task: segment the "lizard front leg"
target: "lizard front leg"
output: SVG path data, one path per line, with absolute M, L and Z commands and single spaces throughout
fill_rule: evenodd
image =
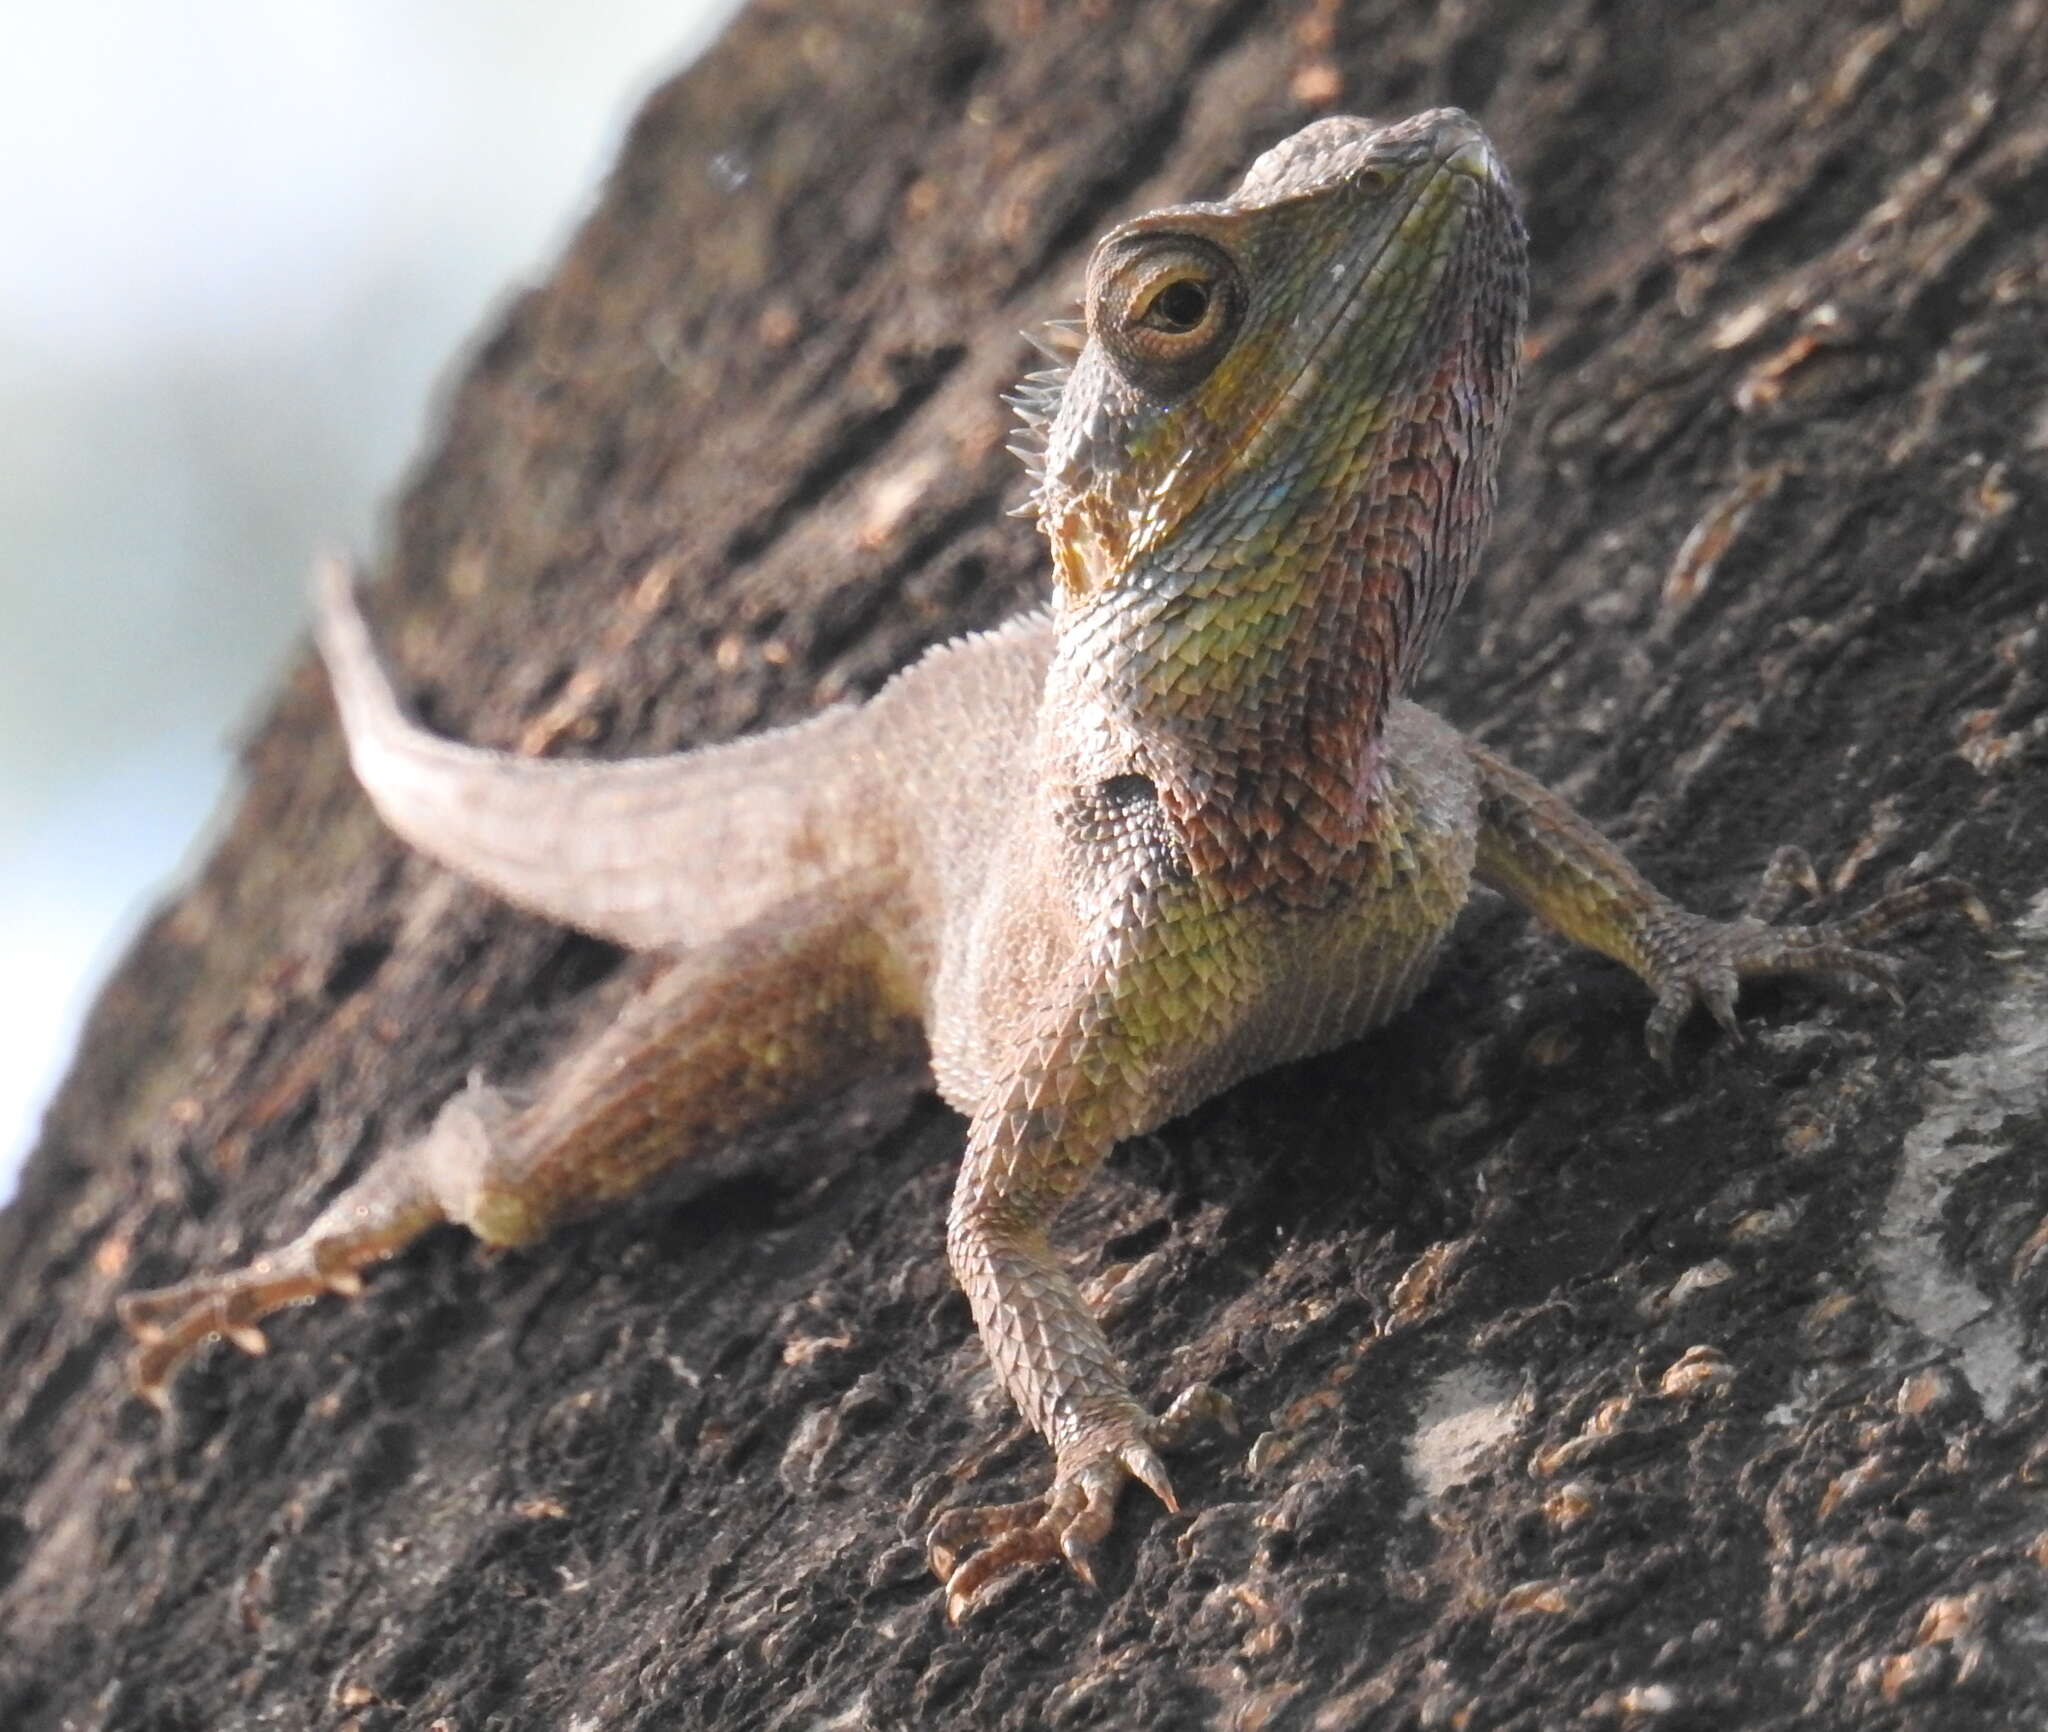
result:
M 329 1293 L 360 1294 L 363 1268 L 398 1252 L 440 1222 L 458 1222 L 495 1247 L 528 1244 L 561 1220 L 632 1192 L 681 1163 L 715 1157 L 749 1129 L 810 1105 L 830 1089 L 915 1059 L 921 1048 L 916 990 L 875 921 L 881 902 L 861 886 L 795 901 L 726 938 L 683 955 L 654 977 L 602 1034 L 549 1068 L 523 1109 L 478 1082 L 446 1104 L 422 1138 L 387 1149 L 296 1238 L 241 1267 L 122 1298 L 119 1316 L 138 1342 L 131 1378 L 138 1394 L 163 1407 L 171 1375 L 197 1348 L 218 1335 L 254 1354 L 265 1350 L 260 1320 L 287 1305 Z
M 1898 999 L 1898 967 L 1889 957 L 1864 947 L 1902 924 L 1940 910 L 1958 908 L 1982 928 L 1991 925 L 1989 914 L 1963 881 L 1943 877 L 1885 895 L 1854 915 L 1801 928 L 1773 925 L 1795 888 L 1819 889 L 1806 854 L 1793 847 L 1778 850 L 1743 915 L 1726 922 L 1691 913 L 1658 893 L 1612 844 L 1563 800 L 1500 758 L 1467 742 L 1481 785 L 1481 823 L 1475 872 L 1479 880 L 1506 893 L 1563 934 L 1631 967 L 1657 997 L 1645 1033 L 1652 1056 L 1669 1069 L 1678 1027 L 1695 1006 L 1704 1006 L 1728 1034 L 1741 1038 L 1733 1007 L 1741 980 L 1769 976 L 1804 975 L 1871 980 Z
M 1159 1042 L 1157 982 L 1141 966 L 1106 980 L 1046 1033 L 1027 1042 L 1009 1080 L 975 1116 L 949 1215 L 947 1252 L 997 1376 L 1014 1402 L 1054 1451 L 1054 1481 L 1046 1495 L 1016 1504 L 949 1511 L 935 1522 L 928 1541 L 933 1570 L 946 1582 L 948 1615 L 957 1622 L 981 1588 L 1021 1567 L 1062 1560 L 1092 1587 L 1092 1551 L 1109 1530 L 1124 1483 L 1135 1477 L 1172 1509 L 1179 1508 L 1161 1456 L 1205 1422 L 1231 1422 L 1228 1402 L 1203 1386 L 1188 1391 L 1156 1418 L 1136 1398 L 1106 1336 L 1048 1242 L 1046 1226 L 1118 1141 L 1157 1119 L 1147 1100 Z M 1127 1012 L 1150 1002 L 1154 1025 L 1138 1030 Z M 960 1552 L 973 1544 L 982 1548 L 962 1563 Z

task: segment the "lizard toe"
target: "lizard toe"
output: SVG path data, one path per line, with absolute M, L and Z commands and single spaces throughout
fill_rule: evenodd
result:
M 1808 853 L 1795 845 L 1785 845 L 1776 850 L 1744 912 L 1746 918 L 1766 925 L 1784 912 L 1795 890 L 1814 897 L 1821 893 L 1821 882 Z
M 956 1574 L 960 1552 L 970 1547 L 984 1544 L 1016 1530 L 1036 1526 L 1046 1514 L 1048 1499 L 1040 1497 L 1010 1504 L 957 1508 L 940 1513 L 927 1533 L 927 1553 L 934 1575 L 947 1582 Z
M 996 1536 L 985 1548 L 950 1572 L 945 1581 L 945 1604 L 948 1621 L 958 1626 L 975 1609 L 977 1601 L 987 1604 L 987 1591 L 991 1586 L 1041 1564 L 1060 1561 L 1062 1555 L 1056 1535 L 1043 1520 L 1029 1525 L 1015 1527 Z M 1092 1587 L 1093 1576 L 1077 1570 Z
M 1241 1434 L 1241 1426 L 1235 1406 L 1228 1396 L 1203 1381 L 1185 1388 L 1151 1426 L 1152 1439 L 1160 1448 L 1170 1451 L 1178 1450 L 1205 1433 L 1218 1432 L 1234 1437 Z
M 1661 989 L 1645 1026 L 1646 1045 L 1652 1057 L 1666 1073 L 1675 1070 L 1675 1045 L 1677 1032 L 1692 1009 L 1693 995 L 1688 984 L 1672 983 Z
M 1880 953 L 1825 940 L 1805 948 L 1792 966 L 1799 972 L 1840 981 L 1867 982 L 1890 998 L 1895 1006 L 1903 1007 L 1905 1000 L 1903 989 L 1904 970 L 1896 960 Z

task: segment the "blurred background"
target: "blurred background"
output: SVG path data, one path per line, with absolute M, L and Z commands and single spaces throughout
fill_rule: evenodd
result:
M 431 428 L 433 393 L 510 289 L 538 277 L 589 199 L 639 98 L 707 45 L 739 0 L 616 0 L 590 8 L 550 0 L 71 0 L 67 5 L 9 7 L 0 75 L 0 634 L 0 1201 L 5 1201 L 93 990 L 224 798 L 233 729 L 257 707 L 303 622 L 305 571 L 319 546 L 373 547 L 384 502 Z

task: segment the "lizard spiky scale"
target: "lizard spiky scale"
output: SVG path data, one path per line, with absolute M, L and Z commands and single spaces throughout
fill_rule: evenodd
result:
M 599 1038 L 565 1054 L 514 1104 L 481 1085 L 453 1098 L 418 1140 L 386 1151 L 297 1238 L 243 1269 L 124 1300 L 141 1392 L 161 1402 L 176 1365 L 212 1335 L 261 1350 L 260 1319 L 295 1299 L 361 1290 L 361 1271 L 443 1220 L 513 1245 L 682 1163 L 709 1175 L 749 1129 L 862 1075 L 928 1058 L 938 1088 L 970 1121 L 946 1244 L 998 1378 L 1054 1451 L 1054 1484 L 1042 1499 L 941 1517 L 930 1550 L 956 1617 L 989 1582 L 1026 1565 L 1062 1559 L 1086 1580 L 1128 1478 L 1175 1504 L 1160 1452 L 1226 1404 L 1198 1389 L 1154 1419 L 1047 1239 L 1051 1219 L 1111 1148 L 1259 1069 L 1351 1039 L 1411 999 L 1476 879 L 1638 972 L 1658 996 L 1649 1031 L 1658 1056 L 1695 1002 L 1727 1021 L 1741 977 L 1788 971 L 1888 978 L 1890 964 L 1860 947 L 1905 919 L 1973 901 L 1951 880 L 1921 885 L 1831 925 L 1770 927 L 1800 862 L 1776 861 L 1749 915 L 1723 924 L 1676 909 L 1565 804 L 1401 695 L 1477 560 L 1519 356 L 1526 297 L 1521 219 L 1506 176 L 1471 120 L 1443 109 L 1390 126 L 1324 119 L 1261 156 L 1230 199 L 1157 211 L 1116 228 L 1094 252 L 1085 325 L 1047 327 L 1048 360 L 1011 398 L 1055 570 L 1051 610 L 933 652 L 866 704 L 712 751 L 611 764 L 532 761 L 441 740 L 408 719 L 378 660 L 346 571 L 324 574 L 319 628 L 354 766 L 378 811 L 414 845 L 528 908 L 673 961 Z

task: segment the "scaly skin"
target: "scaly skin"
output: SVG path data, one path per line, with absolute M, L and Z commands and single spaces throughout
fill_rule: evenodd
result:
M 1657 996 L 1649 1040 L 1660 1059 L 1695 1001 L 1731 1027 L 1738 980 L 1768 973 L 1851 974 L 1893 984 L 1893 964 L 1859 947 L 1912 916 L 1975 901 L 1953 880 L 1922 884 L 1837 923 L 1779 930 L 1768 924 L 1811 866 L 1783 850 L 1744 918 L 1715 923 L 1669 904 L 1563 802 L 1400 695 L 1469 577 L 1485 532 L 1526 307 L 1523 231 L 1508 180 L 1472 122 L 1446 109 L 1391 126 L 1322 120 L 1261 157 L 1231 199 L 1142 216 L 1099 244 L 1089 272 L 1086 337 L 1070 367 L 1037 376 L 1018 398 L 1056 577 L 1052 611 L 933 653 L 867 705 L 714 751 L 609 765 L 522 760 L 434 738 L 405 717 L 378 663 L 345 571 L 325 575 L 320 632 L 357 773 L 387 821 L 419 847 L 523 905 L 628 945 L 682 955 L 617 1024 L 541 1078 L 522 1108 L 475 1084 L 415 1142 L 389 1150 L 297 1239 L 241 1270 L 126 1299 L 139 1391 L 161 1403 L 176 1365 L 213 1334 L 261 1351 L 260 1318 L 298 1297 L 361 1290 L 359 1270 L 444 1220 L 514 1245 L 685 1160 L 709 1172 L 742 1132 L 857 1076 L 927 1052 L 939 1090 L 971 1120 L 946 1246 L 1000 1381 L 1055 1454 L 1046 1497 L 940 1517 L 930 1548 L 956 1618 L 992 1580 L 1059 1557 L 1084 1578 L 1129 1477 L 1174 1504 L 1160 1451 L 1227 1405 L 1196 1389 L 1153 1418 L 1048 1243 L 1049 1222 L 1119 1139 L 1151 1128 L 1255 1070 L 1355 1038 L 1409 1000 L 1476 880 L 1638 972 Z

